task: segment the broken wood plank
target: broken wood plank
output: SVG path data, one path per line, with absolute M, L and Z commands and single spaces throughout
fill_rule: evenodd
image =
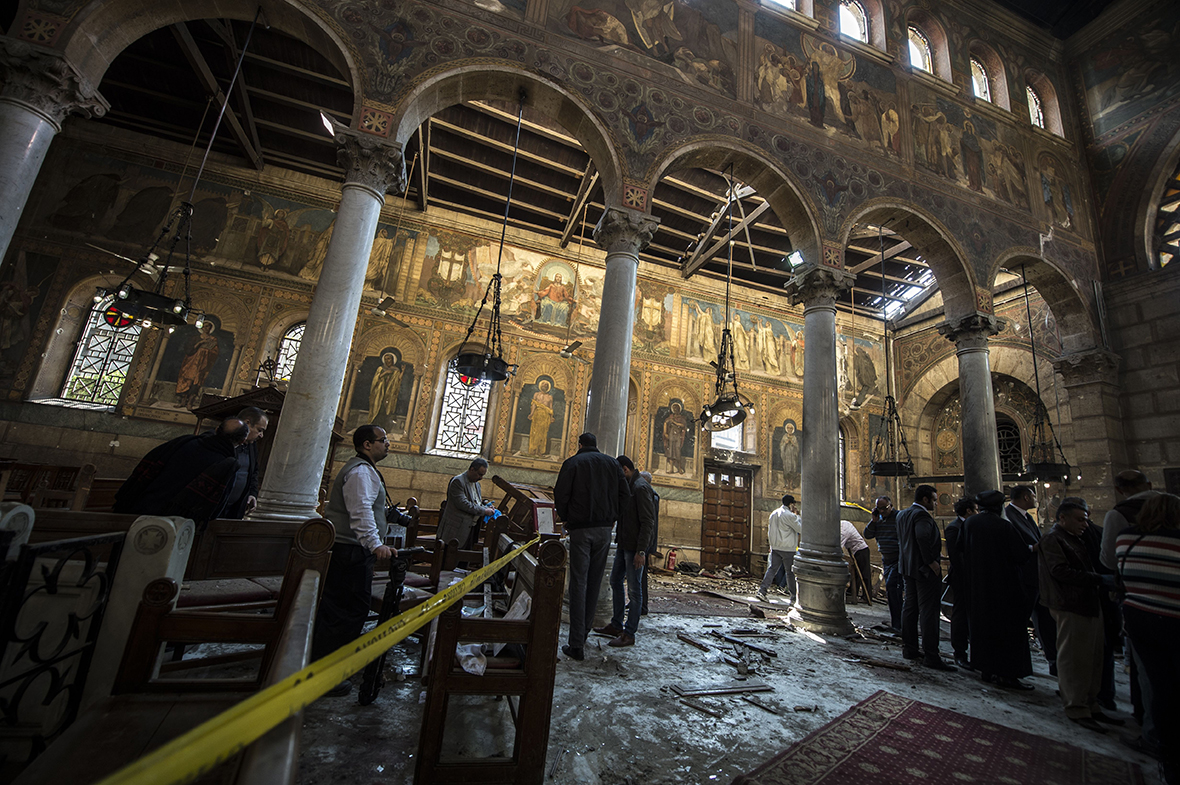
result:
M 679 702 L 696 710 L 712 716 L 715 718 L 722 718 L 723 714 L 696 701 L 693 701 L 687 698 L 682 698 Z
M 880 667 L 903 671 L 912 671 L 911 666 L 899 663 L 873 658 L 852 658 L 844 660 L 848 662 L 864 664 L 874 667 Z
M 706 643 L 684 633 L 678 633 L 677 635 L 678 639 L 687 643 L 703 651 L 711 651 L 713 648 Z
M 744 701 L 760 708 L 774 715 L 779 715 L 780 713 L 777 709 L 759 700 L 755 697 L 747 695 L 740 695 L 739 697 Z
M 718 631 L 713 631 L 711 634 L 729 643 L 744 645 L 752 650 L 771 657 L 778 657 L 777 652 L 771 649 L 754 644 L 746 640 L 739 638 L 735 638 Z
M 773 691 L 773 687 L 764 682 L 750 682 L 734 682 L 722 685 L 690 685 L 684 684 L 672 685 L 671 689 L 682 697 L 735 694 L 753 692 L 760 692 Z

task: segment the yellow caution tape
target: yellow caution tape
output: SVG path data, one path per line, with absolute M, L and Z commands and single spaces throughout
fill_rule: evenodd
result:
M 368 663 L 424 625 L 540 540 L 536 538 L 468 576 L 424 603 L 378 626 L 372 631 L 279 682 L 259 692 L 101 781 L 98 785 L 179 785 L 190 782 L 239 753 L 267 732 L 300 711 L 339 683 L 363 669 Z
M 873 511 L 857 503 L 844 501 L 845 502 L 841 502 L 842 505 L 857 508 L 862 510 L 865 512 L 872 514 Z

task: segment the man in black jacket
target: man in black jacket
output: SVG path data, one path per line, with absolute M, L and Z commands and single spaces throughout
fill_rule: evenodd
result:
M 945 533 L 947 552 L 950 563 L 948 579 L 953 595 L 953 605 L 950 618 L 951 626 L 951 642 L 956 666 L 967 670 L 974 670 L 970 664 L 968 652 L 970 638 L 969 627 L 969 615 L 970 585 L 967 579 L 967 566 L 965 562 L 963 542 L 963 529 L 966 519 L 976 514 L 977 509 L 973 499 L 965 497 L 957 501 L 953 507 L 957 518 L 946 526 Z
M 887 494 L 877 498 L 871 521 L 864 529 L 864 539 L 876 539 L 878 550 L 881 555 L 884 579 L 892 629 L 897 632 L 901 632 L 902 624 L 903 592 L 903 579 L 898 565 L 899 555 L 899 547 L 897 533 L 897 511 L 893 508 L 891 499 Z
M 261 409 L 253 406 L 242 409 L 236 417 L 245 422 L 250 431 L 244 443 L 238 446 L 235 451 L 238 464 L 234 480 L 228 495 L 227 508 L 223 516 L 227 518 L 241 519 L 256 506 L 260 483 L 259 472 L 258 441 L 264 436 L 269 424 L 268 415 Z
M 905 585 L 902 621 L 903 655 L 906 659 L 917 659 L 924 656 L 925 664 L 935 670 L 952 671 L 957 669 L 942 660 L 939 653 L 941 576 L 941 558 L 942 546 L 940 532 L 930 512 L 935 507 L 937 492 L 933 486 L 922 484 L 916 489 L 914 505 L 898 514 L 897 526 L 900 549 L 900 563 Z M 921 630 L 922 648 L 919 652 L 919 626 Z
M 584 646 L 594 615 L 610 542 L 610 531 L 624 505 L 630 501 L 629 485 L 617 460 L 598 452 L 595 434 L 583 433 L 579 438 L 579 452 L 562 463 L 554 490 L 554 499 L 557 512 L 570 536 L 569 593 L 570 621 L 568 643 L 562 647 L 563 654 L 575 660 L 584 659 Z
M 613 616 L 609 624 L 594 631 L 612 637 L 608 645 L 616 647 L 634 646 L 642 602 L 642 582 L 647 556 L 655 525 L 655 498 L 650 483 L 640 475 L 629 457 L 622 455 L 617 459 L 630 486 L 631 498 L 621 506 L 616 538 L 616 553 L 610 579 L 613 603 Z M 624 575 L 626 579 L 627 602 L 624 602 Z

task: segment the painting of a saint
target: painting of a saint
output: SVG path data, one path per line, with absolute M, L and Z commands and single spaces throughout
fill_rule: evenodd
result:
M 204 387 L 209 381 L 210 373 L 220 354 L 219 342 L 215 334 L 216 326 L 212 319 L 206 318 L 201 328 L 190 338 L 185 347 L 178 374 L 176 386 L 176 404 L 178 408 L 194 409 L 200 406 Z
M 390 350 L 381 354 L 381 365 L 374 374 L 369 386 L 368 408 L 370 421 L 388 431 L 392 429 L 396 415 L 404 373 L 404 369 L 396 350 Z
M 654 447 L 658 451 L 662 449 L 665 459 L 665 472 L 669 474 L 679 474 L 683 475 L 687 473 L 686 458 L 693 456 L 694 440 L 693 418 L 684 412 L 683 401 L 674 397 L 666 407 L 660 407 L 656 415 Z
M 734 361 L 737 369 L 747 371 L 751 369 L 751 357 L 749 336 L 745 328 L 739 313 L 735 310 L 731 320 L 730 329 L 734 354 Z
M 388 229 L 381 228 L 374 240 L 366 273 L 365 284 L 367 288 L 383 291 L 387 288 L 386 280 L 389 270 L 389 264 L 394 246 L 394 239 L 390 238 Z
M 695 328 L 689 338 L 689 356 L 698 356 L 707 361 L 715 360 L 719 350 L 718 337 L 718 326 L 715 320 L 713 307 L 695 301 L 692 305 Z
M 799 434 L 797 427 L 793 419 L 786 419 L 781 428 L 775 428 L 775 454 L 772 459 L 772 465 L 776 463 L 782 473 L 784 489 L 797 491 L 800 487 L 801 471 L 801 456 Z
M 805 339 L 803 328 L 796 329 L 791 341 L 791 348 L 790 353 L 792 370 L 797 377 L 802 377 L 804 369 Z
M 548 433 L 553 420 L 553 407 L 552 384 L 547 380 L 541 380 L 538 384 L 537 392 L 533 395 L 529 417 L 530 424 L 529 433 L 528 452 L 533 455 L 543 455 L 548 453 Z
M 774 333 L 772 324 L 769 319 L 753 317 L 755 327 L 754 338 L 756 352 L 765 373 L 777 376 L 781 373 L 779 357 L 778 343 Z
M 563 281 L 562 273 L 557 272 L 552 279 L 544 278 L 535 293 L 536 308 L 534 320 L 540 323 L 558 326 L 568 326 L 570 317 L 576 305 L 574 289 L 573 285 Z
M 268 204 L 266 214 L 257 233 L 257 261 L 264 267 L 270 267 L 278 263 L 286 252 L 289 241 L 290 230 L 287 220 L 287 210 L 280 208 L 270 213 Z
M 550 456 L 552 442 L 561 440 L 565 409 L 565 392 L 554 385 L 552 377 L 541 374 L 533 383 L 524 385 L 519 399 L 514 430 L 518 453 L 536 457 Z

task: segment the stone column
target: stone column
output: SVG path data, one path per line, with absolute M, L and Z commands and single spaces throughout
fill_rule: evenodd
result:
M 939 332 L 956 345 L 960 384 L 962 449 L 964 458 L 964 494 L 971 497 L 985 490 L 1000 490 L 1002 486 L 996 425 L 995 406 L 989 361 L 988 339 L 1002 330 L 1006 320 L 987 314 L 977 313 L 939 325 Z
M 400 147 L 361 132 L 337 129 L 338 159 L 346 173 L 336 224 L 313 297 L 301 345 L 286 396 L 257 507 L 250 518 L 298 521 L 315 517 L 320 485 L 340 398 L 374 236 L 387 188 L 404 189 L 405 172 Z
M 813 265 L 796 274 L 785 287 L 793 305 L 803 303 L 805 344 L 801 455 L 802 459 L 801 487 L 802 537 L 794 565 L 798 586 L 797 620 L 807 628 L 818 632 L 844 634 L 853 630 L 846 613 L 844 601 L 848 572 L 840 547 L 838 472 L 838 448 L 839 416 L 837 395 L 836 302 L 841 293 L 852 286 L 856 276 L 841 268 Z
M 617 455 L 622 452 L 625 434 L 632 338 L 635 315 L 635 293 L 639 251 L 649 243 L 658 225 L 658 219 L 637 211 L 618 207 L 608 207 L 595 229 L 594 239 L 598 245 L 607 251 L 600 318 L 598 326 L 585 429 L 597 436 L 599 451 L 609 455 Z
M 1117 500 L 1113 490 L 1113 477 L 1116 472 L 1131 467 L 1124 438 L 1118 374 L 1120 359 L 1117 354 L 1098 348 L 1093 348 L 1065 354 L 1054 362 L 1054 369 L 1063 377 L 1063 385 L 1068 394 L 1075 455 L 1071 456 L 1073 469 L 1069 494 L 1083 496 L 1095 511 L 1110 510 Z
M 89 116 L 102 116 L 110 106 L 93 86 L 68 63 L 60 53 L 0 35 L 0 262 L 5 255 L 50 144 L 68 113 L 76 112 Z

